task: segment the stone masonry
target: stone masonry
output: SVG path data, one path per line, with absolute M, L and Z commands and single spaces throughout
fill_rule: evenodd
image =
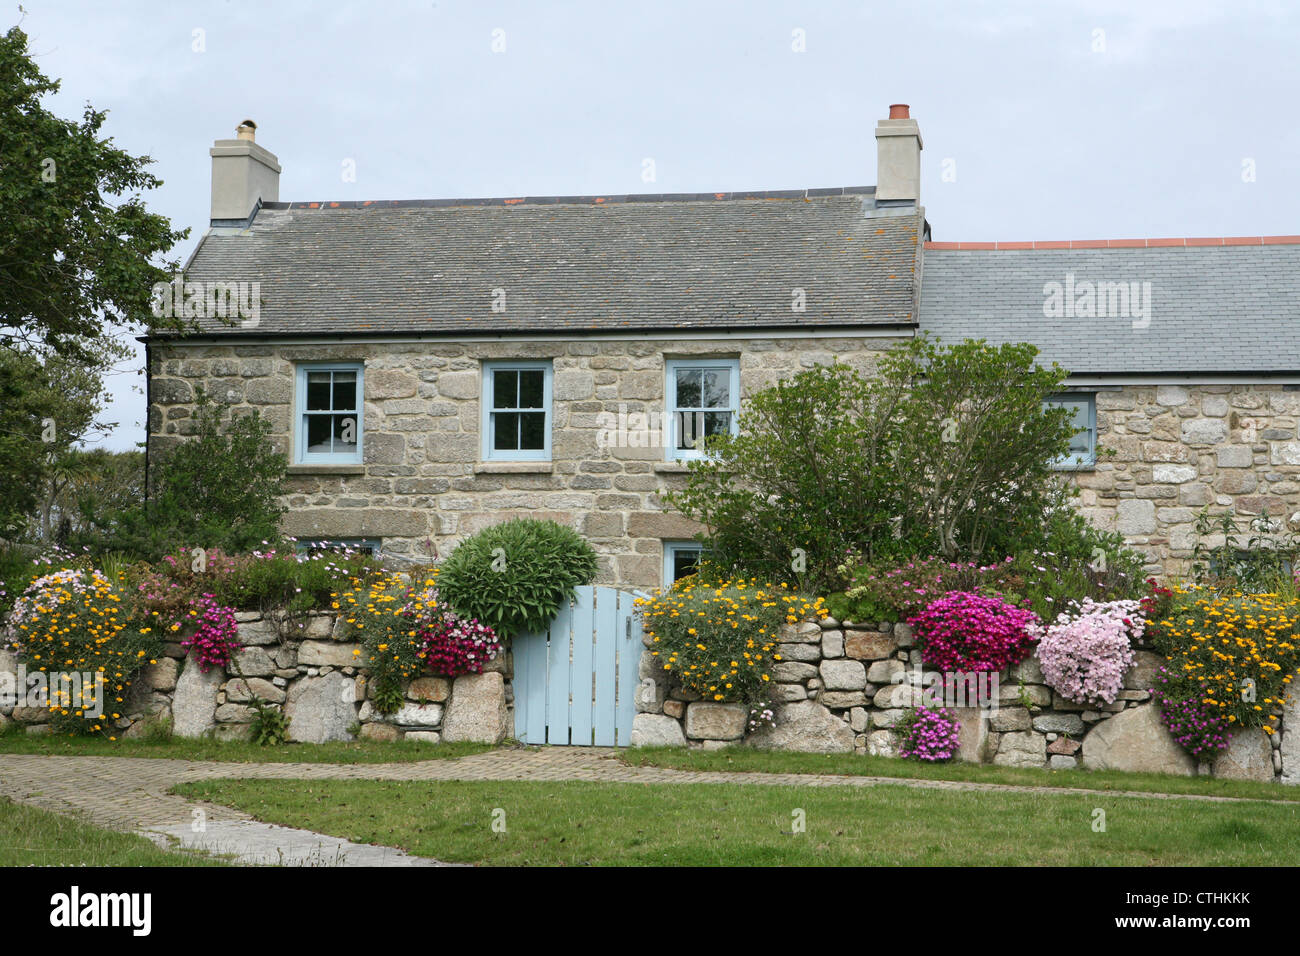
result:
M 275 443 L 287 455 L 292 435 L 295 362 L 364 360 L 364 465 L 292 466 L 285 531 L 298 538 L 380 538 L 385 554 L 415 562 L 430 560 L 427 538 L 442 557 L 464 536 L 517 515 L 550 518 L 576 528 L 600 554 L 599 583 L 653 588 L 662 582 L 662 540 L 691 539 L 701 528 L 665 506 L 659 493 L 682 484 L 685 466 L 666 460 L 665 449 L 617 437 L 618 417 L 663 413 L 666 357 L 739 357 L 742 398 L 812 365 L 840 361 L 868 371 L 893 339 L 848 336 L 832 338 L 655 341 L 453 342 L 311 346 L 156 344 L 151 351 L 150 452 L 158 453 L 192 432 L 195 390 L 199 387 L 240 414 L 256 409 L 272 424 Z M 484 462 L 480 460 L 481 363 L 487 359 L 552 359 L 554 371 L 551 462 Z
M 220 740 L 249 739 L 256 699 L 286 715 L 289 741 L 310 743 L 353 740 L 472 741 L 497 744 L 513 734 L 512 655 L 507 651 L 489 663 L 483 673 L 451 677 L 431 675 L 412 679 L 405 688 L 406 701 L 395 713 L 383 715 L 374 708 L 364 668 L 356 666 L 356 644 L 342 639 L 336 615 L 317 611 L 302 617 L 272 618 L 253 611 L 235 612 L 241 649 L 234 654 L 230 667 L 202 671 L 179 643 L 168 643 L 157 663 L 145 667 L 134 681 L 115 729 L 124 738 L 147 736 L 153 724 L 169 721 L 173 735 L 190 738 L 211 737 Z M 24 725 L 29 735 L 50 732 L 48 708 L 0 706 L 0 725 L 12 720 Z M 0 654 L 0 671 L 16 672 L 16 656 Z
M 1196 386 L 1127 386 L 1114 390 L 1099 390 L 1096 394 L 1098 445 L 1115 451 L 1111 457 L 1099 456 L 1095 470 L 1080 472 L 1074 478 L 1080 490 L 1079 507 L 1094 525 L 1119 532 L 1150 559 L 1151 570 L 1173 575 L 1186 571 L 1195 541 L 1194 526 L 1198 511 L 1209 504 L 1212 511 L 1233 510 L 1243 528 L 1266 508 L 1271 517 L 1284 519 L 1292 532 L 1300 530 L 1300 391 L 1284 385 L 1204 385 Z M 1222 538 L 1206 538 L 1211 545 Z
M 923 692 L 928 674 L 907 624 L 846 624 L 829 619 L 783 626 L 779 652 L 784 660 L 773 667 L 772 702 L 773 726 L 748 729 L 749 708 L 742 704 L 706 702 L 667 679 L 647 650 L 642 657 L 640 675 L 645 692 L 639 693 L 631 738 L 632 746 L 684 746 L 709 750 L 742 745 L 779 750 L 897 757 L 898 739 L 893 728 L 909 708 L 926 703 Z M 1300 783 L 1300 731 L 1300 704 L 1285 709 L 1281 733 L 1269 737 L 1259 729 L 1240 732 L 1210 766 L 1199 767 L 1169 735 L 1152 700 L 1151 685 L 1161 658 L 1146 644 L 1136 646 L 1134 666 L 1124 675 L 1123 687 L 1114 703 L 1097 707 L 1074 704 L 1048 687 L 1034 656 L 1002 672 L 983 706 L 972 691 L 965 701 L 950 701 L 949 713 L 961 724 L 958 759 L 969 762 L 1053 769 L 1083 768 L 1193 775 L 1199 773 L 1223 778 Z

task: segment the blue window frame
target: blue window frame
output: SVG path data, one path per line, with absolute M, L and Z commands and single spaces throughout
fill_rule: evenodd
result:
M 1092 467 L 1096 462 L 1097 435 L 1095 393 L 1068 393 L 1049 397 L 1044 403 L 1044 407 L 1065 407 L 1072 411 L 1071 421 L 1075 430 L 1071 439 L 1069 453 L 1054 463 L 1054 467 L 1063 470 Z
M 296 370 L 296 408 L 294 446 L 294 462 L 302 464 L 360 464 L 363 459 L 363 389 L 364 367 L 361 362 L 300 364 Z
M 552 364 L 548 361 L 495 361 L 484 363 L 482 381 L 482 410 L 483 460 L 513 461 L 549 461 L 551 457 L 552 407 Z
M 663 585 L 666 589 L 681 578 L 695 573 L 704 553 L 703 545 L 695 541 L 663 541 L 664 568 L 663 573 Z
M 699 458 L 706 454 L 702 447 L 705 437 L 716 434 L 736 434 L 740 391 L 738 359 L 675 359 L 666 361 L 666 381 L 665 396 L 668 438 L 667 459 Z

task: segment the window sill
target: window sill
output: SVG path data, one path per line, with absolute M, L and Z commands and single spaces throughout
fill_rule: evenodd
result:
M 322 463 L 318 464 L 290 464 L 285 471 L 289 475 L 360 475 L 365 474 L 365 465 L 357 463 L 341 463 L 337 464 Z
M 548 461 L 494 461 L 492 462 L 480 462 L 474 465 L 474 473 L 479 474 L 553 474 L 553 463 Z

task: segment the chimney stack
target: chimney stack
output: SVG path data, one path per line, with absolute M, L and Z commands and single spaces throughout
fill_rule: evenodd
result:
M 256 124 L 251 120 L 245 120 L 236 128 L 237 139 L 216 140 L 209 153 L 212 158 L 212 187 L 210 216 L 213 225 L 231 225 L 248 221 L 260 202 L 278 202 L 279 175 L 281 168 L 275 155 L 255 143 Z
M 909 200 L 919 205 L 920 183 L 920 153 L 923 146 L 918 124 L 911 118 L 908 104 L 890 104 L 889 119 L 879 120 L 875 132 L 878 148 L 878 170 L 875 196 L 877 200 Z

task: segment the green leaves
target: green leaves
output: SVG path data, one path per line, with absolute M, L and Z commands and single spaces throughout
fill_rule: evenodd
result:
M 43 75 L 30 56 L 25 33 L 15 26 L 0 37 L 0 227 L 0 347 L 42 343 L 67 356 L 91 361 L 101 343 L 111 340 L 116 325 L 181 328 L 182 320 L 156 321 L 148 310 L 152 284 L 170 279 L 179 262 L 154 262 L 188 234 L 188 230 L 174 231 L 165 217 L 147 212 L 139 193 L 157 187 L 161 182 L 146 170 L 153 160 L 119 151 L 101 131 L 107 114 L 87 106 L 80 123 L 62 119 L 43 107 L 41 101 L 60 86 Z
M 979 555 L 1004 525 L 1042 522 L 1057 483 L 1051 462 L 1067 452 L 1071 430 L 1066 409 L 1043 409 L 1043 400 L 1060 388 L 1066 371 L 1036 365 L 1036 348 L 1025 344 L 993 346 L 974 340 L 947 347 L 923 336 L 889 349 L 870 377 L 841 364 L 804 371 L 749 398 L 740 420 L 740 434 L 711 442 L 712 457 L 691 463 L 685 489 L 667 494 L 674 507 L 707 525 L 713 562 L 725 570 L 777 580 L 797 580 L 802 588 L 824 592 L 838 584 L 836 570 L 851 549 L 870 559 L 937 553 L 950 557 Z M 796 549 L 807 556 L 804 571 L 790 561 Z
M 486 623 L 505 638 L 521 632 L 544 630 L 577 586 L 590 584 L 598 570 L 595 552 L 576 532 L 555 522 L 530 519 L 516 519 L 483 530 L 459 543 L 440 568 L 437 583 L 439 594 L 459 615 Z

